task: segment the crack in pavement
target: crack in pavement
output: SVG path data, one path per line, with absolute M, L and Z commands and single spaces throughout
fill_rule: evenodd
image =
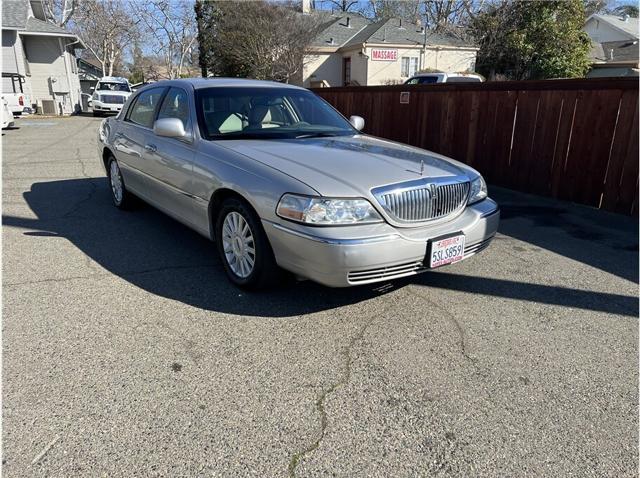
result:
M 318 438 L 306 448 L 293 454 L 289 463 L 288 470 L 290 478 L 296 478 L 296 469 L 302 458 L 316 450 L 320 445 L 326 434 L 326 430 L 328 425 L 328 417 L 324 405 L 327 397 L 341 387 L 349 382 L 351 377 L 351 370 L 353 359 L 352 354 L 352 350 L 355 344 L 364 338 L 364 335 L 374 320 L 385 315 L 387 311 L 392 307 L 388 304 L 380 313 L 373 315 L 368 318 L 360 329 L 351 339 L 348 344 L 344 349 L 342 353 L 344 360 L 344 371 L 341 378 L 322 392 L 315 402 L 315 407 L 320 416 L 320 432 Z
M 93 198 L 98 189 L 94 181 L 96 179 L 88 174 L 86 170 L 86 166 L 80 157 L 80 148 L 76 148 L 76 161 L 80 164 L 82 177 L 88 179 L 90 184 L 91 188 L 87 196 L 77 201 L 66 213 L 61 216 L 62 218 L 77 217 L 82 217 L 80 216 L 76 216 L 75 212 L 79 210 L 82 206 Z
M 459 338 L 458 342 L 462 356 L 473 366 L 477 375 L 486 378 L 487 374 L 481 370 L 479 363 L 477 358 L 472 356 L 468 353 L 467 348 L 464 329 L 455 315 L 448 310 L 446 308 L 421 294 L 416 290 L 411 287 L 407 290 L 414 296 L 426 302 L 441 312 L 455 328 Z

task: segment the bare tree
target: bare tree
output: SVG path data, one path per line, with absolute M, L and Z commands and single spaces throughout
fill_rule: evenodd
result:
M 83 0 L 78 6 L 73 24 L 73 28 L 86 46 L 102 65 L 103 75 L 111 76 L 117 64 L 121 64 L 123 51 L 128 47 L 137 32 L 136 23 L 132 18 L 121 0 Z
M 68 22 L 70 21 L 78 5 L 78 0 L 42 0 L 42 5 L 44 10 L 45 16 L 49 22 L 61 27 L 65 27 Z
M 358 5 L 358 0 L 328 0 L 328 2 L 332 7 L 334 9 L 343 12 L 347 12 Z
M 178 78 L 182 75 L 186 65 L 192 61 L 193 52 L 197 45 L 197 29 L 193 3 L 186 0 L 149 0 L 145 2 L 131 1 L 130 6 L 140 20 L 143 31 L 149 35 L 151 47 L 155 53 L 163 58 L 167 72 L 168 78 Z
M 319 19 L 310 15 L 303 15 L 277 4 L 266 2 L 219 2 L 223 14 L 217 29 L 217 40 L 213 45 L 215 51 L 212 59 L 221 74 L 289 82 L 300 80 L 306 56 L 305 52 L 318 33 Z
M 363 12 L 371 15 L 374 19 L 401 18 L 414 22 L 418 22 L 420 20 L 421 0 L 369 0 L 368 6 Z
M 466 27 L 471 19 L 484 8 L 485 0 L 423 0 L 423 11 L 425 26 L 430 29 L 437 32 L 450 31 L 454 31 L 462 27 Z

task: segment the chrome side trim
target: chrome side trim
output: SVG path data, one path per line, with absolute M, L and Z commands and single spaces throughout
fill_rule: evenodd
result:
M 337 239 L 318 236 L 294 230 L 280 224 L 265 220 L 262 221 L 269 224 L 274 228 L 286 233 L 317 242 L 335 245 L 353 245 L 377 243 L 386 242 L 398 239 L 400 236 L 397 234 L 390 234 L 365 238 L 349 239 Z

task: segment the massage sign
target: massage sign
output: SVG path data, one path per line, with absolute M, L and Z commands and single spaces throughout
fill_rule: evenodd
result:
M 374 61 L 397 61 L 398 57 L 398 49 L 371 49 L 371 59 Z

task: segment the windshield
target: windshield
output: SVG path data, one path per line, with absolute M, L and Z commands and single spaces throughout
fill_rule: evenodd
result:
M 210 139 L 234 139 L 301 138 L 308 137 L 353 135 L 359 133 L 345 119 L 323 100 L 307 90 L 271 87 L 238 87 L 220 88 L 216 87 L 196 90 L 196 101 L 199 124 L 203 137 Z
M 131 91 L 127 83 L 113 82 L 99 82 L 95 90 L 101 90 L 125 92 L 129 92 Z

